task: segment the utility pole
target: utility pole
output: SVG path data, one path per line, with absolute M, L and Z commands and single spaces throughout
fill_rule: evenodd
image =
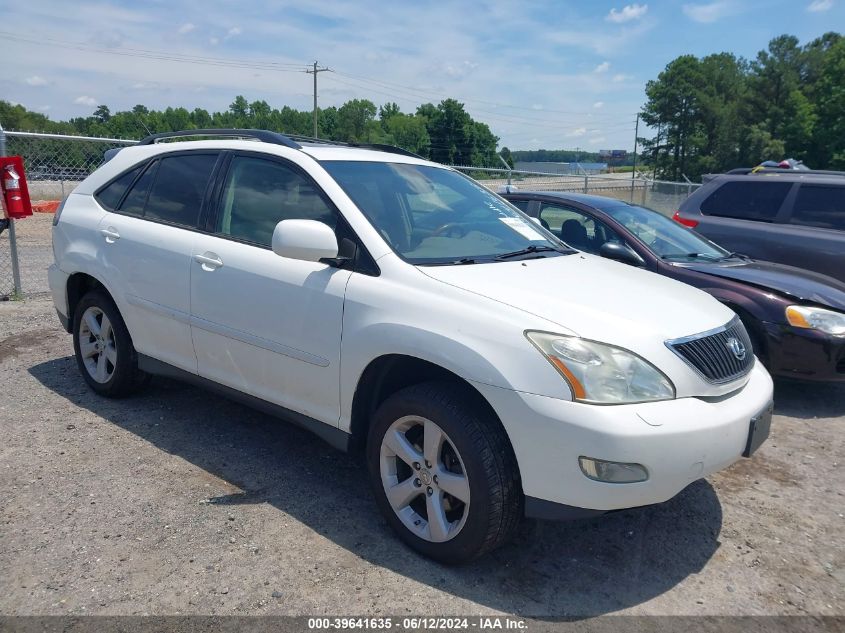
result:
M 313 64 L 313 69 L 308 69 L 304 72 L 314 75 L 313 84 L 313 134 L 314 138 L 318 138 L 318 119 L 317 90 L 317 76 L 319 72 L 329 71 L 330 69 L 326 67 L 319 68 L 317 60 Z
M 639 111 L 636 116 L 635 131 L 635 140 L 633 158 L 632 174 L 631 191 L 631 201 L 633 204 L 634 189 L 635 185 L 636 165 L 637 159 L 638 137 Z

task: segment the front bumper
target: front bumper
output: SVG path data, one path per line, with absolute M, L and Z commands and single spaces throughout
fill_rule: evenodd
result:
M 528 514 L 545 518 L 554 513 L 548 503 L 569 506 L 561 516 L 584 516 L 583 510 L 607 511 L 660 503 L 673 497 L 693 481 L 725 468 L 740 458 L 747 444 L 751 419 L 765 409 L 772 400 L 772 380 L 758 361 L 751 371 L 748 382 L 734 393 L 717 398 L 685 398 L 649 403 L 612 406 L 589 405 L 474 383 L 499 415 L 510 437 L 519 466 Z M 637 483 L 606 483 L 589 479 L 582 473 L 578 463 L 579 456 L 619 462 L 641 464 L 648 469 L 649 480 Z
M 836 337 L 814 330 L 798 328 L 785 324 L 767 322 L 763 324 L 766 333 L 770 373 L 776 376 L 815 381 L 845 381 L 845 337 Z

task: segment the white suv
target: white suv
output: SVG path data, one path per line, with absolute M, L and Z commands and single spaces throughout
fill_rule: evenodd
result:
M 773 386 L 734 313 L 703 292 L 655 274 L 575 251 L 508 203 L 460 173 L 395 148 L 338 145 L 262 131 L 206 130 L 152 136 L 117 153 L 69 196 L 55 222 L 50 283 L 59 318 L 73 338 L 80 373 L 94 391 L 105 396 L 126 396 L 151 374 L 164 374 L 204 385 L 304 426 L 341 449 L 362 451 L 380 510 L 403 540 L 418 551 L 448 564 L 483 555 L 511 537 L 522 515 L 550 519 L 574 518 L 665 501 L 694 481 L 751 454 L 769 434 Z M 196 135 L 204 140 L 161 142 Z

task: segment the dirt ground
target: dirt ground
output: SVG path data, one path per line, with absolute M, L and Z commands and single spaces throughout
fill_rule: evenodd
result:
M 0 494 L 0 614 L 358 614 L 416 615 L 510 613 L 526 616 L 624 614 L 845 615 L 845 386 L 777 384 L 772 437 L 752 459 L 692 485 L 669 503 L 569 524 L 527 522 L 516 542 L 471 565 L 450 569 L 425 560 L 403 547 L 380 518 L 359 465 L 304 432 L 198 389 L 157 378 L 143 394 L 117 402 L 96 397 L 84 384 L 73 361 L 70 337 L 61 330 L 48 298 L 0 304 Z

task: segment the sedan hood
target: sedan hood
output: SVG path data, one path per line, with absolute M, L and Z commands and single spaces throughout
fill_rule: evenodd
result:
M 585 338 L 606 342 L 647 354 L 657 346 L 664 349 L 663 341 L 703 332 L 719 327 L 730 321 L 734 313 L 707 294 L 690 286 L 653 273 L 584 253 L 499 263 L 434 267 L 419 267 L 424 274 L 443 282 L 514 307 L 559 325 L 561 333 L 571 332 Z
M 845 283 L 825 275 L 790 266 L 763 261 L 754 260 L 740 262 L 686 263 L 677 265 L 699 272 L 746 283 L 805 301 L 845 311 Z

